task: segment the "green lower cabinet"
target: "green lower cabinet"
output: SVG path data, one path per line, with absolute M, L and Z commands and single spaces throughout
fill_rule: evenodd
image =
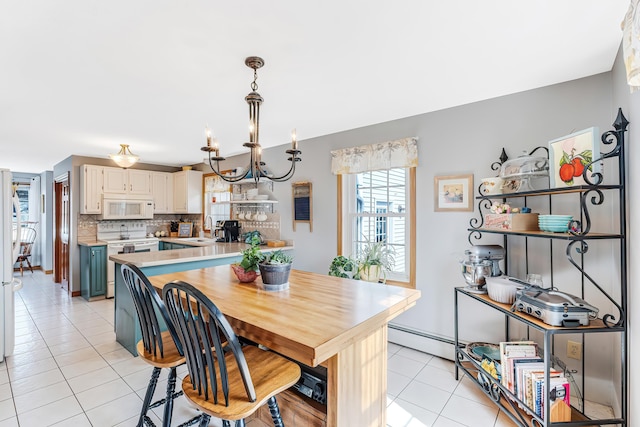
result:
M 159 250 L 164 250 L 181 249 L 193 247 L 195 246 L 186 245 L 177 243 L 169 242 L 160 242 L 160 245 Z
M 81 281 L 81 295 L 88 300 L 95 297 L 104 297 L 106 292 L 107 282 L 107 246 L 80 246 L 80 253 Z

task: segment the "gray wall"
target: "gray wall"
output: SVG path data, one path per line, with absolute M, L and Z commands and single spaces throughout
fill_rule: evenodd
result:
M 396 319 L 393 324 L 418 332 L 418 336 L 390 329 L 390 340 L 449 358 L 453 357 L 452 345 L 423 337 L 419 334 L 452 340 L 454 335 L 454 288 L 464 285 L 460 272 L 459 262 L 469 245 L 467 228 L 471 219 L 478 216 L 477 205 L 474 213 L 434 212 L 434 175 L 473 174 L 476 187 L 482 177 L 496 175 L 489 167 L 498 157 L 503 146 L 511 159 L 537 146 L 547 146 L 547 141 L 595 125 L 602 131 L 610 129 L 617 109 L 613 102 L 612 73 L 605 73 L 596 76 L 458 107 L 305 140 L 300 143 L 303 161 L 292 181 L 309 181 L 313 183 L 313 232 L 300 223 L 294 233 L 291 222 L 291 183 L 275 184 L 274 192 L 280 203 L 282 238 L 294 240 L 296 248 L 294 264 L 296 268 L 325 274 L 337 248 L 337 219 L 336 178 L 330 173 L 330 150 L 413 136 L 419 137 L 419 166 L 417 170 L 417 287 L 423 294 L 416 307 Z M 503 329 L 502 317 L 490 310 L 463 301 L 461 308 L 463 325 L 467 325 L 461 340 L 500 342 Z M 594 348 L 615 348 L 612 337 L 606 336 L 592 346 L 590 352 L 595 354 L 587 364 L 587 371 L 596 374 L 587 379 L 590 399 L 615 405 L 609 384 L 612 377 L 611 352 L 592 352 Z M 592 265 L 605 283 L 607 292 L 617 293 L 615 283 L 619 273 L 611 260 L 612 246 L 606 244 L 590 251 L 595 258 L 604 260 Z M 263 158 L 275 173 L 286 170 L 285 145 L 264 151 Z M 568 267 L 559 272 L 557 279 L 565 291 L 580 295 L 580 288 L 572 289 L 579 281 Z M 530 271 L 546 272 L 548 268 L 548 243 L 538 250 L 535 242 L 533 253 L 546 254 L 532 258 Z M 615 213 L 616 202 L 609 202 L 594 219 L 599 222 L 598 227 L 612 227 L 611 214 Z M 566 244 L 554 244 L 554 262 L 560 262 Z M 525 272 L 521 260 L 517 258 L 516 267 L 509 273 L 524 277 Z M 245 164 L 246 157 L 229 159 L 223 168 Z M 589 300 L 610 309 L 600 295 L 589 294 Z M 577 202 L 559 202 L 554 208 L 576 209 Z M 484 236 L 481 244 L 501 243 L 501 237 Z M 614 172 L 610 165 L 604 172 Z

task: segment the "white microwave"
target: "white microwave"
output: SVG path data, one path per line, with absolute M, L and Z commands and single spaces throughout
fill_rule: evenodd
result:
M 115 220 L 134 219 L 153 219 L 153 201 L 151 197 L 147 198 L 143 197 L 130 198 L 119 194 L 111 194 L 105 193 L 103 197 L 102 212 L 99 219 Z

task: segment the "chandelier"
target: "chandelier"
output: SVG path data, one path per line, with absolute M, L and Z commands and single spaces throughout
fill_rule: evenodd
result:
M 133 154 L 129 149 L 129 145 L 125 144 L 120 144 L 120 151 L 116 154 L 109 154 L 109 156 L 119 167 L 126 168 L 130 167 L 138 161 L 139 157 Z
M 288 180 L 294 175 L 297 162 L 301 161 L 295 129 L 292 131 L 291 140 L 292 147 L 285 152 L 291 156 L 287 159 L 292 163 L 289 171 L 280 176 L 274 176 L 265 169 L 266 164 L 261 160 L 262 148 L 259 142 L 259 118 L 260 106 L 264 99 L 257 92 L 257 70 L 264 65 L 264 59 L 253 56 L 245 59 L 245 65 L 254 70 L 254 79 L 250 86 L 252 91 L 246 96 L 245 100 L 249 106 L 249 141 L 242 145 L 250 149 L 250 163 L 248 167 L 242 169 L 234 175 L 223 174 L 220 169 L 219 162 L 226 159 L 220 156 L 218 141 L 213 138 L 208 126 L 206 130 L 206 137 L 207 145 L 201 148 L 202 151 L 207 152 L 209 165 L 215 174 L 225 181 L 230 182 L 235 182 L 252 177 L 257 185 L 260 178 L 266 178 L 270 180 L 280 182 Z

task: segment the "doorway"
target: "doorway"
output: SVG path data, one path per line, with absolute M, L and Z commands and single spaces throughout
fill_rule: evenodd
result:
M 70 220 L 70 198 L 69 171 L 56 179 L 54 185 L 54 219 L 55 225 L 54 248 L 54 283 L 60 283 L 61 287 L 71 294 L 69 283 L 69 242 Z

